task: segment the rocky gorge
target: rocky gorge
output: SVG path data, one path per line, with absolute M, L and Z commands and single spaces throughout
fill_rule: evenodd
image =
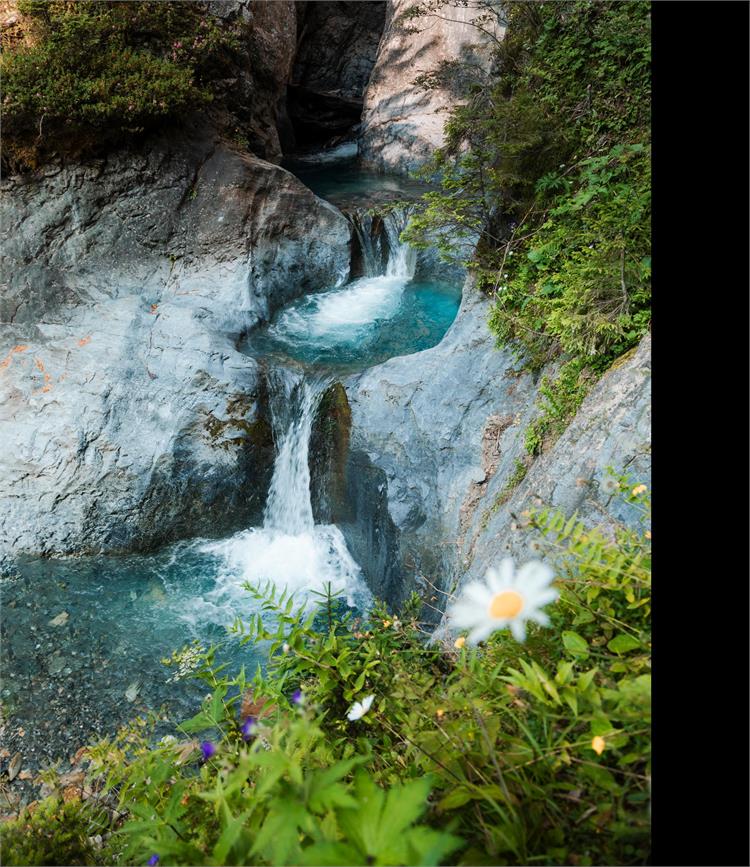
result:
M 5 174 L 0 202 L 2 257 L 0 379 L 0 564 L 10 582 L 25 562 L 84 562 L 87 557 L 108 557 L 107 581 L 117 582 L 115 564 L 194 540 L 222 540 L 249 529 L 267 528 L 283 447 L 308 424 L 304 449 L 288 473 L 307 473 L 305 496 L 310 498 L 309 526 L 336 526 L 370 593 L 398 607 L 416 589 L 431 609 L 424 614 L 435 628 L 443 612 L 435 592 L 452 592 L 509 553 L 520 560 L 532 557 L 518 515 L 541 503 L 610 530 L 616 523 L 637 524 L 637 511 L 612 502 L 605 483 L 607 467 L 630 473 L 637 484 L 650 481 L 650 336 L 599 379 L 559 438 L 535 458 L 524 449 L 523 431 L 538 416 L 543 378 L 558 369 L 557 360 L 531 373 L 487 326 L 492 301 L 462 269 L 446 268 L 430 250 L 409 257 L 384 227 L 392 211 L 368 199 L 358 208 L 312 191 L 289 158 L 324 161 L 399 178 L 385 198 L 405 209 L 406 173 L 421 166 L 444 141 L 444 125 L 455 97 L 447 88 L 420 89 L 414 82 L 450 59 L 489 69 L 489 48 L 504 37 L 503 27 L 486 33 L 472 26 L 472 7 L 462 7 L 451 20 L 436 16 L 404 21 L 404 2 L 273 2 L 228 0 L 206 4 L 212 15 L 250 26 L 246 63 L 226 84 L 236 110 L 231 120 L 209 111 L 102 155 L 77 159 L 56 158 L 34 172 Z M 319 365 L 283 358 L 290 374 L 281 387 L 275 377 L 279 357 L 246 350 L 248 341 L 314 292 L 338 290 L 367 279 L 461 281 L 460 307 L 433 345 L 415 352 L 409 342 L 385 361 L 327 369 L 320 402 L 280 425 L 279 394 L 297 407 L 299 376 L 320 373 Z M 368 274 L 363 246 L 377 239 L 381 271 Z

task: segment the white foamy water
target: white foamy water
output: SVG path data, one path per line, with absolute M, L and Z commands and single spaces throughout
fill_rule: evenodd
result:
M 377 322 L 394 316 L 398 311 L 406 285 L 413 279 L 416 266 L 416 251 L 408 245 L 400 242 L 399 237 L 405 221 L 403 213 L 391 212 L 384 219 L 384 227 L 388 242 L 389 255 L 385 274 L 369 274 L 340 287 L 308 297 L 288 307 L 269 329 L 269 334 L 278 340 L 287 341 L 302 340 L 310 345 L 328 346 L 361 342 Z M 365 261 L 370 269 L 375 270 L 378 256 L 373 250 L 365 249 Z M 371 244 L 371 239 L 367 233 L 359 233 L 362 244 Z
M 338 527 L 314 523 L 310 492 L 309 441 L 316 408 L 326 383 L 312 383 L 295 379 L 287 372 L 277 377 L 272 409 L 274 431 L 278 449 L 262 527 L 245 530 L 228 539 L 204 544 L 200 550 L 218 557 L 219 565 L 214 587 L 191 605 L 186 617 L 227 623 L 248 610 L 249 598 L 244 586 L 246 582 L 256 586 L 269 579 L 279 591 L 285 588 L 301 603 L 314 602 L 314 591 L 322 591 L 329 582 L 333 589 L 341 591 L 349 604 L 364 607 L 369 599 L 369 591 Z
M 294 161 L 303 163 L 322 164 L 336 162 L 347 159 L 352 159 L 356 157 L 358 152 L 358 146 L 356 142 L 344 142 L 330 149 L 307 154 L 299 154 L 294 157 Z

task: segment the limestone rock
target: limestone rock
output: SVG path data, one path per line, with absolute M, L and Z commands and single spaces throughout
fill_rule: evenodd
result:
M 344 382 L 351 406 L 351 450 L 347 471 L 349 511 L 342 514 L 342 527 L 352 551 L 369 575 L 375 594 L 398 601 L 421 581 L 428 601 L 431 583 L 441 590 L 452 588 L 467 578 L 481 576 L 488 567 L 509 553 L 529 560 L 528 541 L 513 529 L 512 513 L 518 514 L 536 498 L 571 515 L 576 509 L 583 520 L 610 526 L 617 520 L 632 523 L 639 518 L 633 509 L 614 505 L 598 486 L 607 466 L 632 473 L 638 482 L 648 482 L 650 467 L 650 338 L 644 338 L 637 352 L 603 377 L 583 404 L 569 428 L 548 452 L 534 461 L 520 485 L 509 490 L 518 462 L 532 463 L 524 448 L 523 432 L 536 413 L 537 384 L 529 373 L 521 372 L 508 350 L 498 349 L 486 323 L 489 305 L 468 282 L 458 317 L 440 344 L 424 352 L 391 360 Z

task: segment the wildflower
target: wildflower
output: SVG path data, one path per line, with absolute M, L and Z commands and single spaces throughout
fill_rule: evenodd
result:
M 646 484 L 639 484 L 632 489 L 631 496 L 637 496 L 641 494 L 646 492 L 647 488 Z
M 149 867 L 153 867 L 159 863 L 160 857 L 158 854 L 153 854 L 147 863 Z
M 464 636 L 460 636 L 455 640 L 454 644 L 454 648 L 461 649 L 465 645 L 466 639 Z
M 301 705 L 303 702 L 303 694 L 302 690 L 298 688 L 291 696 L 291 702 L 296 705 Z
M 389 620 L 384 620 L 383 623 L 383 627 L 386 628 L 387 628 L 391 625 L 391 621 Z
M 360 719 L 369 711 L 375 696 L 372 694 L 367 696 L 360 702 L 355 702 L 347 713 L 347 719 L 350 721 L 355 721 Z
M 398 619 L 394 619 L 393 624 L 392 623 L 393 629 L 399 629 L 401 625 L 401 623 Z
M 619 490 L 619 484 L 616 479 L 608 476 L 601 484 L 601 490 L 606 494 L 613 494 Z
M 241 727 L 242 736 L 244 741 L 249 741 L 253 735 L 253 731 L 257 726 L 257 722 L 255 718 L 250 715 L 243 723 Z
M 541 607 L 555 600 L 559 594 L 551 585 L 554 575 L 553 570 L 540 561 L 534 560 L 526 563 L 516 574 L 512 558 L 505 558 L 501 562 L 498 570 L 490 568 L 485 575 L 485 583 L 474 581 L 467 585 L 462 596 L 449 610 L 449 615 L 455 626 L 469 629 L 468 642 L 473 645 L 485 639 L 496 629 L 509 628 L 517 641 L 524 641 L 526 622 L 530 620 L 544 626 L 549 623 L 547 616 L 541 611 Z
M 441 720 L 445 713 L 445 712 L 442 708 L 438 708 L 436 711 L 436 715 L 439 721 L 440 720 Z
M 645 538 L 649 540 L 651 540 L 652 536 L 651 531 L 646 531 L 645 534 Z
M 290 649 L 290 645 L 288 643 L 284 643 L 282 647 L 282 650 L 284 654 L 285 654 L 289 653 Z
M 591 747 L 597 755 L 601 755 L 607 745 L 603 737 L 597 735 L 592 739 L 591 743 Z
M 200 746 L 205 762 L 209 759 L 215 754 L 216 750 L 216 746 L 210 741 L 205 741 L 200 744 Z

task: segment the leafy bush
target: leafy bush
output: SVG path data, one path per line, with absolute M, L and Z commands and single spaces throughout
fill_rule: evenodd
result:
M 211 81 L 218 76 L 237 45 L 239 32 L 208 15 L 203 4 L 191 2 L 177 4 L 139 0 L 91 3 L 80 0 L 19 0 L 19 10 L 23 13 L 24 37 L 4 47 L 0 70 L 3 80 L 2 104 L 4 160 L 14 168 L 33 167 L 52 152 L 74 153 L 150 129 L 193 108 L 207 105 L 212 99 Z
M 168 736 L 155 743 L 143 719 L 90 749 L 90 786 L 127 817 L 110 840 L 107 862 L 181 864 L 638 864 L 646 861 L 649 845 L 650 759 L 650 564 L 649 500 L 645 487 L 622 475 L 600 482 L 612 496 L 622 496 L 643 518 L 640 531 L 618 528 L 613 539 L 553 512 L 535 511 L 518 519 L 556 570 L 559 600 L 549 607 L 550 626 L 532 626 L 523 646 L 501 630 L 477 650 L 426 640 L 413 598 L 398 618 L 379 604 L 363 622 L 330 593 L 315 610 L 301 608 L 269 587 L 253 590 L 264 611 L 236 628 L 242 642 L 266 646 L 269 666 L 248 681 L 243 670 L 231 675 L 215 662 L 213 650 L 202 654 L 197 674 L 211 690 L 197 715 L 180 726 L 180 739 Z M 369 695 L 373 705 L 354 720 L 351 708 Z
M 597 375 L 636 343 L 650 326 L 650 6 L 646 2 L 606 3 L 572 0 L 493 4 L 480 0 L 482 27 L 487 30 L 492 19 L 507 19 L 507 36 L 496 45 L 493 74 L 466 85 L 446 127 L 446 142 L 421 173 L 439 176 L 442 189 L 428 194 L 404 236 L 417 246 L 426 246 L 437 233 L 443 257 L 460 261 L 475 272 L 479 286 L 494 300 L 490 323 L 500 342 L 512 344 L 534 370 L 561 354 L 585 364 Z M 413 7 L 406 17 L 413 19 L 454 3 L 435 1 Z M 422 76 L 423 87 L 434 87 L 450 75 L 450 65 L 441 76 Z
M 6 865 L 80 865 L 96 863 L 94 850 L 89 838 L 97 833 L 97 824 L 92 822 L 88 812 L 81 809 L 80 802 L 65 803 L 58 798 L 47 798 L 30 811 L 28 810 L 17 819 L 0 824 L 0 851 L 2 863 Z

